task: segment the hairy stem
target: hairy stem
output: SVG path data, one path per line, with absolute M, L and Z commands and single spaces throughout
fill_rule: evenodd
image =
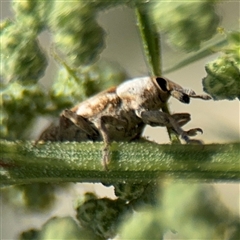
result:
M 151 76 L 162 76 L 162 72 L 161 55 L 162 53 L 160 39 L 160 35 L 152 22 L 150 17 L 148 13 L 148 11 L 142 10 L 141 5 L 138 7 L 136 7 L 136 14 L 137 22 L 143 46 L 144 54 L 149 71 Z M 168 134 L 170 139 L 172 143 L 180 143 L 180 141 L 177 136 L 173 133 L 171 132 L 170 128 L 167 128 Z M 170 112 L 167 103 L 162 109 L 162 111 L 170 114 Z
M 177 70 L 202 59 L 211 55 L 212 55 L 217 52 L 225 45 L 227 45 L 228 42 L 227 39 L 223 39 L 225 40 L 219 40 L 214 42 L 210 45 L 206 46 L 200 50 L 196 53 L 194 51 L 194 54 L 188 54 L 187 57 L 181 59 L 180 57 L 179 62 L 163 69 L 164 74 L 166 74 Z
M 142 143 L 113 143 L 111 147 L 112 160 L 109 166 L 109 172 L 104 171 L 101 161 L 103 143 L 92 143 L 88 142 L 82 143 L 47 143 L 35 146 L 29 141 L 10 141 L 0 140 L 0 149 L 1 185 L 4 186 L 15 184 L 27 184 L 37 182 L 99 182 L 108 180 L 112 180 L 116 181 L 125 179 L 132 180 L 149 180 L 163 177 L 169 175 L 175 178 L 183 178 L 207 180 L 240 180 L 240 174 L 239 155 L 240 143 L 199 145 L 160 145 L 153 143 L 146 142 Z
M 160 36 L 156 29 L 154 24 L 153 24 L 147 11 L 141 8 L 141 6 L 137 6 L 135 10 L 136 13 L 137 23 L 142 41 L 144 53 L 148 68 L 151 76 L 162 76 L 161 51 Z

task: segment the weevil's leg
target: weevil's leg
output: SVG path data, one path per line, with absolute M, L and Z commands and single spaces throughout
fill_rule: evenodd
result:
M 61 114 L 59 120 L 59 141 L 63 141 L 68 140 L 72 138 L 72 134 L 73 133 L 69 132 L 69 129 L 75 124 L 72 121 Z M 66 140 L 66 135 L 68 136 Z
M 68 119 L 79 128 L 87 134 L 91 136 L 93 136 L 98 135 L 98 134 L 95 129 L 91 126 L 87 119 L 83 118 L 82 116 L 78 115 L 74 112 L 70 110 L 67 109 L 62 112 L 61 117 L 64 117 Z
M 59 119 L 59 123 L 58 125 L 52 124 L 42 132 L 39 138 L 36 142 L 36 144 L 42 141 L 57 141 L 72 140 L 73 133 L 71 131 L 71 126 L 74 126 L 74 123 L 70 120 L 62 115 L 61 115 Z M 67 135 L 67 139 L 66 137 Z
M 60 115 L 59 122 L 59 141 L 81 141 L 78 139 L 77 138 L 79 131 L 83 133 L 84 133 L 85 139 L 84 138 L 81 140 L 85 140 L 89 139 L 85 136 L 87 136 L 84 131 L 83 131 L 78 127 L 68 118 L 63 115 Z
M 104 167 L 105 170 L 108 170 L 108 165 L 110 161 L 110 141 L 108 132 L 106 127 L 107 117 L 108 116 L 102 116 L 100 119 L 100 127 L 99 129 L 102 135 L 103 140 L 104 144 L 102 159 L 102 163 Z
M 170 127 L 175 132 L 179 135 L 181 136 L 185 135 L 183 130 L 182 130 L 180 126 L 175 119 L 168 114 L 160 111 L 145 111 L 141 112 L 141 117 L 144 123 L 149 125 L 152 126 L 163 126 Z M 188 137 L 186 136 L 184 136 L 184 138 L 187 142 L 188 141 Z
M 190 114 L 188 113 L 179 113 L 175 114 L 172 114 L 171 116 L 177 123 L 180 127 L 181 127 L 187 123 L 191 120 Z M 197 135 L 198 132 L 203 133 L 202 129 L 200 128 L 193 128 L 195 129 L 191 129 L 187 131 L 186 130 L 187 136 L 193 136 Z M 192 139 L 191 141 L 193 141 Z
M 59 126 L 56 126 L 56 125 L 52 123 L 52 124 L 45 129 L 41 134 L 38 139 L 34 142 L 34 146 L 35 146 L 39 143 L 41 143 L 47 141 L 58 141 L 59 139 Z
M 166 113 L 159 111 L 143 111 L 145 110 L 138 112 L 137 110 L 136 114 L 141 117 L 144 123 L 149 125 L 152 126 L 165 126 L 170 128 L 179 135 L 183 139 L 188 143 L 191 143 L 192 141 L 191 139 L 190 141 L 189 135 L 191 136 L 196 134 L 199 131 L 203 131 L 199 128 L 192 129 L 188 131 L 184 131 L 175 119 L 170 115 Z M 195 142 L 199 140 L 193 140 Z
M 196 136 L 199 131 L 202 135 L 203 131 L 201 128 L 193 128 L 195 129 L 191 129 L 187 131 L 186 132 L 188 136 Z
M 189 122 L 191 119 L 190 114 L 188 113 L 175 113 L 177 114 L 172 114 L 171 117 L 177 122 L 179 126 L 182 126 Z
M 104 144 L 102 162 L 105 170 L 108 170 L 108 165 L 111 159 L 110 158 L 110 137 L 107 129 L 106 124 L 109 124 L 115 126 L 119 126 L 119 125 L 123 127 L 123 129 L 126 124 L 126 122 L 124 121 L 122 121 L 111 116 L 102 116 L 100 119 L 99 128 L 98 128 L 101 133 L 103 140 Z

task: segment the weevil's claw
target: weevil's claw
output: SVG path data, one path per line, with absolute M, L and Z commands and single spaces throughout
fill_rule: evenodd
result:
M 191 129 L 187 131 L 185 131 L 181 134 L 181 138 L 188 144 L 196 144 L 201 145 L 203 144 L 202 141 L 194 139 L 190 139 L 189 136 L 193 136 L 197 135 L 198 132 L 203 133 L 202 129 L 200 128 L 193 128 L 195 129 Z
M 186 130 L 186 134 L 189 136 L 196 136 L 199 131 L 202 135 L 203 134 L 203 130 L 200 128 L 193 128 L 195 129 L 191 129 L 187 131 Z
M 187 135 L 183 134 L 181 137 L 183 138 L 181 139 L 184 139 L 187 144 L 202 145 L 203 145 L 203 142 L 200 140 L 194 139 L 190 139 Z

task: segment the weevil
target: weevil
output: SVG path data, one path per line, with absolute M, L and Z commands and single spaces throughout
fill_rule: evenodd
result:
M 109 162 L 109 146 L 112 141 L 133 141 L 140 138 L 146 125 L 155 126 L 165 126 L 181 137 L 187 143 L 195 142 L 199 140 L 191 140 L 189 136 L 195 136 L 198 132 L 202 132 L 201 128 L 196 128 L 185 131 L 181 127 L 190 121 L 190 113 L 178 113 L 170 115 L 160 110 L 167 102 L 171 96 L 184 103 L 189 103 L 191 98 L 199 98 L 205 100 L 211 99 L 208 95 L 198 95 L 192 90 L 188 90 L 164 77 L 142 77 L 126 81 L 116 87 L 113 87 L 94 96 L 82 102 L 70 109 L 64 110 L 60 116 L 58 125 L 50 125 L 41 135 L 38 141 L 86 141 L 90 140 L 95 141 L 104 141 L 105 145 L 103 152 L 103 165 L 106 170 Z

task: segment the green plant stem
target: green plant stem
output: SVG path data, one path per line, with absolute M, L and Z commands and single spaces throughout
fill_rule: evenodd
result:
M 144 54 L 151 77 L 152 76 L 162 76 L 162 70 L 161 55 L 162 51 L 161 50 L 160 35 L 152 22 L 150 17 L 148 13 L 148 11 L 142 9 L 140 4 L 140 6 L 137 6 L 135 11 L 136 13 L 137 23 L 142 41 L 144 52 Z M 169 138 L 172 142 L 173 143 L 178 142 L 176 143 L 180 143 L 180 141 L 176 135 L 171 132 L 170 128 L 167 128 Z M 167 113 L 170 114 L 170 112 L 167 103 L 162 109 L 162 111 Z
M 147 11 L 141 8 L 141 6 L 136 6 L 135 8 L 137 23 L 142 41 L 144 53 L 148 68 L 151 76 L 162 76 L 161 52 L 160 35 L 157 31 L 154 24 L 153 25 L 150 17 Z
M 163 69 L 164 74 L 166 74 L 177 70 L 195 62 L 200 60 L 213 54 L 218 52 L 222 47 L 228 43 L 227 39 L 223 39 L 225 40 L 219 40 L 214 42 L 207 46 L 206 46 L 196 53 L 194 51 L 194 54 L 190 54 L 186 57 L 184 59 L 180 59 L 178 63 L 176 64 L 170 65 L 172 66 L 165 68 L 167 69 Z
M 180 139 L 179 139 L 178 135 L 177 135 L 171 130 L 172 129 L 167 127 L 168 135 L 170 140 L 173 144 L 177 143 L 181 143 Z M 167 103 L 162 107 L 162 111 L 166 113 L 171 114 Z
M 119 181 L 124 179 L 135 180 L 151 180 L 169 175 L 175 178 L 183 178 L 207 180 L 240 180 L 240 166 L 239 162 L 240 150 L 240 143 L 199 145 L 159 145 L 151 142 L 127 143 L 112 143 L 111 150 L 112 160 L 109 166 L 109 171 L 104 171 L 101 163 L 103 143 L 92 143 L 88 142 L 82 143 L 47 143 L 35 146 L 31 141 L 12 141 L 0 140 L 0 147 L 1 185 L 4 186 L 15 184 L 25 184 L 37 182 L 98 182 L 110 180 Z

